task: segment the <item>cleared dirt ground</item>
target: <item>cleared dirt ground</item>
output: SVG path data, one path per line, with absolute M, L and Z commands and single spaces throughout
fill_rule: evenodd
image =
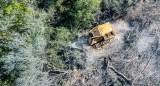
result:
M 86 69 L 74 69 L 72 80 L 68 82 L 68 85 L 77 86 L 131 86 L 129 85 L 138 86 L 156 86 L 159 84 L 160 78 L 160 70 L 159 65 L 160 49 L 159 45 L 160 45 L 159 41 L 160 37 L 160 26 L 159 28 L 160 22 L 160 8 L 158 0 L 156 3 L 141 3 L 134 8 L 130 7 L 127 15 L 122 19 L 117 19 L 113 22 L 112 23 L 114 28 L 116 32 L 116 38 L 109 43 L 108 46 L 100 50 L 97 50 L 89 48 L 87 35 L 79 38 L 71 45 L 72 48 L 76 48 L 82 50 L 86 53 L 87 65 Z

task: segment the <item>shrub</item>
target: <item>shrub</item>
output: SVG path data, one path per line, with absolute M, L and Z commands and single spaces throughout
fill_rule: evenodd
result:
M 59 28 L 55 28 L 56 36 L 55 35 L 55 40 L 60 41 L 64 41 L 65 42 L 66 40 L 66 43 L 71 41 L 76 35 L 75 31 L 77 30 L 72 31 L 67 28 L 63 27 L 57 27 Z
M 69 44 L 70 40 L 74 38 L 73 32 L 72 34 L 71 32 L 68 28 L 62 27 L 58 27 L 56 28 L 50 28 L 49 32 L 50 30 L 49 34 L 50 34 L 49 38 L 50 36 L 50 43 L 52 43 L 50 47 L 53 45 L 54 49 L 58 49 L 63 46 L 65 46 L 68 42 Z
M 18 72 L 15 70 L 13 70 L 9 73 L 4 74 L 1 76 L 2 82 L 0 84 L 2 86 L 15 86 L 14 82 L 17 76 L 18 76 Z
M 0 13 L 3 13 L 3 9 L 7 6 L 7 2 L 4 0 L 0 0 Z
M 16 68 L 9 72 L 6 72 L 6 69 L 2 67 L 4 64 L 4 63 L 0 61 L 0 71 L 1 77 L 0 75 L 1 81 L 0 82 L 0 86 L 15 86 L 14 83 L 14 82 L 16 78 L 17 76 L 18 78 L 18 70 L 17 72 Z
M 26 3 L 20 3 L 13 1 L 5 8 L 5 14 L 7 14 L 13 22 L 12 27 L 11 28 L 18 32 L 22 32 L 25 31 L 21 29 L 23 28 L 20 28 L 26 24 L 26 20 L 27 16 L 29 13 L 29 11 L 27 7 Z
M 56 23 L 57 21 L 61 26 L 74 27 L 82 29 L 89 29 L 87 28 L 91 27 L 91 23 L 92 23 L 95 16 L 97 14 L 100 12 L 100 8 L 99 6 L 101 2 L 101 0 L 80 0 L 74 1 L 70 0 L 66 1 L 62 0 L 56 0 L 56 6 L 55 4 L 57 11 L 54 13 L 57 13 L 57 16 L 61 16 L 55 19 Z
M 60 56 L 55 56 L 51 59 L 54 59 L 52 61 L 55 67 L 59 69 L 65 69 L 66 67 L 66 66 L 63 62 Z
M 5 54 L 9 52 L 10 50 L 6 44 L 2 45 L 0 45 L 0 58 Z
M 77 49 L 67 48 L 63 55 L 64 57 L 62 58 L 65 58 L 65 61 L 68 69 L 73 69 L 73 67 L 76 67 L 78 69 L 85 69 L 86 67 L 86 54 L 82 51 Z
M 55 28 L 51 27 L 48 27 L 46 30 L 47 34 L 46 32 L 46 36 L 48 39 L 48 43 L 47 47 L 48 53 L 49 58 L 47 59 L 52 63 L 53 63 L 56 68 L 63 69 L 65 68 L 65 65 L 62 59 L 62 57 L 63 56 L 59 55 L 59 51 L 60 53 L 62 49 L 73 39 L 75 35 L 72 35 L 75 33 L 71 33 L 71 32 L 68 28 L 64 27 L 59 27 Z
M 77 15 L 75 17 L 75 21 L 74 19 L 76 27 L 78 25 L 82 27 L 83 28 L 87 28 L 91 27 L 91 23 L 92 23 L 95 16 L 97 14 L 100 12 L 100 7 L 99 6 L 101 2 L 101 0 L 84 0 L 86 1 L 82 0 L 78 0 L 75 4 L 75 6 L 76 14 L 75 14 L 72 16 Z
M 8 35 L 9 37 L 10 33 L 9 31 L 5 32 L 1 32 L 0 30 L 0 38 L 1 36 L 0 41 L 0 57 L 3 57 L 1 56 L 9 52 L 10 50 L 7 44 L 10 40 L 9 41 Z
M 39 8 L 42 8 L 46 10 L 50 8 L 50 6 L 53 6 L 54 1 L 52 0 L 38 0 L 36 1 Z

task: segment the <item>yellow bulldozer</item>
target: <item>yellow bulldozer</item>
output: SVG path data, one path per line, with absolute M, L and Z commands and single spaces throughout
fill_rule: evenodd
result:
M 99 25 L 95 27 L 91 30 L 90 29 L 89 34 L 91 38 L 89 39 L 89 43 L 91 48 L 100 49 L 106 46 L 109 41 L 114 38 L 115 38 L 115 34 L 116 35 L 113 28 L 111 23 L 107 22 L 107 23 L 100 25 Z

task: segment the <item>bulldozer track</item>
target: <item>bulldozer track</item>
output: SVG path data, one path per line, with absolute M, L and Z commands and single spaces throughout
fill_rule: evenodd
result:
M 110 41 L 111 40 L 113 39 L 111 39 L 109 40 L 103 41 L 93 45 L 92 44 L 93 48 L 98 49 L 100 49 L 106 46 Z

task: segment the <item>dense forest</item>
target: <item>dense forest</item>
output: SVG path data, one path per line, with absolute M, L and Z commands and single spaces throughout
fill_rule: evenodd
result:
M 128 86 L 132 85 L 139 86 L 153 86 L 160 85 L 159 81 L 160 69 L 160 62 L 159 55 L 160 57 L 159 38 L 159 34 L 153 31 L 159 30 L 160 18 L 160 12 L 159 1 L 153 0 L 84 0 L 0 0 L 0 86 Z M 105 23 L 107 22 L 111 22 L 116 30 L 117 35 L 117 39 L 121 40 L 111 44 L 108 47 L 100 51 L 90 49 L 88 43 L 88 31 L 94 27 L 101 24 Z M 156 67 L 149 65 L 157 71 L 153 71 L 158 75 L 153 75 L 153 77 L 145 75 L 145 73 L 150 73 L 147 63 L 155 61 Z M 138 79 L 138 74 L 143 77 Z M 109 67 L 108 64 L 112 64 L 113 67 Z M 75 48 L 74 43 L 77 43 L 76 47 Z M 135 59 L 139 60 L 133 61 Z M 148 77 L 150 77 L 151 81 Z

